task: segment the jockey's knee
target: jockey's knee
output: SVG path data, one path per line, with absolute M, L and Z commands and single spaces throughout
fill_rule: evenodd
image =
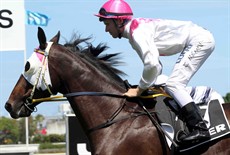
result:
M 176 82 L 168 80 L 165 85 L 165 91 L 170 94 L 171 94 L 177 90 L 179 85 L 177 84 L 176 83 Z

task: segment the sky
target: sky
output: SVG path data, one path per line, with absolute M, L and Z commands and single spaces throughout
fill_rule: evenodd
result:
M 230 12 L 230 0 L 126 0 L 130 5 L 134 13 L 134 17 L 158 18 L 191 21 L 209 30 L 214 36 L 216 44 L 216 47 L 214 51 L 205 63 L 192 79 L 188 85 L 193 86 L 210 86 L 223 96 L 230 92 Z M 38 12 L 49 16 L 50 20 L 48 26 L 42 27 L 46 34 L 47 39 L 51 39 L 59 30 L 61 33 L 60 43 L 64 43 L 71 38 L 72 34 L 76 32 L 83 37 L 92 37 L 91 41 L 94 46 L 98 45 L 100 43 L 105 43 L 110 47 L 107 51 L 107 53 L 114 53 L 121 52 L 121 61 L 125 62 L 125 65 L 118 67 L 129 76 L 121 77 L 128 80 L 132 84 L 138 84 L 142 73 L 143 65 L 135 51 L 131 47 L 127 39 L 115 39 L 105 32 L 105 27 L 94 15 L 106 1 L 104 0 L 25 0 L 25 10 L 29 10 L 34 12 Z M 4 108 L 5 103 L 24 68 L 24 56 L 23 51 L 12 51 L 8 52 L 0 52 L 0 116 L 8 116 L 7 112 Z M 29 58 L 33 51 L 38 45 L 37 34 L 37 26 L 25 25 L 26 31 L 26 58 Z M 32 115 L 41 114 L 47 116 L 59 115 L 58 106 L 66 102 L 44 102 L 37 106 L 38 111 Z M 169 75 L 179 55 L 162 57 L 160 59 L 163 65 L 163 74 Z

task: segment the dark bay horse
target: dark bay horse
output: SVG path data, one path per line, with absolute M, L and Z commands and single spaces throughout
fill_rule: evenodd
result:
M 116 54 L 102 56 L 98 56 L 101 52 L 105 50 L 106 46 L 100 45 L 93 47 L 90 43 L 84 48 L 77 44 L 87 41 L 87 39 L 76 39 L 72 47 L 72 44 L 65 46 L 58 44 L 60 32 L 50 40 L 53 44 L 47 43 L 45 33 L 40 27 L 38 31 L 39 49 L 35 50 L 34 54 L 40 55 L 40 59 L 42 66 L 37 66 L 37 61 L 32 60 L 26 63 L 24 72 L 20 77 L 11 94 L 5 106 L 6 109 L 10 114 L 12 118 L 26 117 L 30 116 L 39 102 L 33 103 L 33 99 L 45 98 L 57 93 L 68 94 L 79 92 L 103 92 L 117 94 L 117 96 L 95 95 L 82 95 L 77 97 L 69 95 L 67 98 L 80 122 L 90 142 L 91 151 L 93 155 L 168 155 L 173 154 L 166 143 L 164 137 L 157 129 L 150 120 L 147 115 L 143 114 L 139 115 L 135 113 L 136 102 L 118 96 L 125 92 L 126 88 L 123 81 L 118 75 L 120 71 L 111 66 L 114 62 L 118 62 L 115 58 Z M 230 138 L 227 136 L 218 141 L 203 145 L 191 151 L 184 153 L 195 155 L 201 154 L 208 155 L 230 155 Z M 223 105 L 228 121 L 230 118 L 230 104 Z M 35 78 L 29 75 L 36 75 Z M 174 152 L 175 155 L 180 153 Z M 49 72 L 44 72 L 49 69 Z

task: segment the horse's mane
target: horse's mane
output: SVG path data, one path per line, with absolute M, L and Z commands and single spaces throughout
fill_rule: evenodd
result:
M 102 53 L 107 49 L 109 48 L 106 44 L 102 43 L 98 44 L 96 47 L 92 45 L 89 41 L 91 38 L 92 37 L 82 38 L 76 34 L 74 34 L 70 40 L 71 41 L 66 41 L 66 43 L 64 45 L 68 50 L 73 52 L 77 54 L 91 63 L 95 66 L 102 71 L 106 72 L 108 75 L 108 73 L 116 79 L 118 76 L 120 81 L 120 79 L 119 75 L 126 75 L 124 72 L 114 67 L 121 65 L 123 62 L 120 61 L 119 53 L 109 54 L 105 54 L 99 55 Z M 85 46 L 81 45 L 84 44 Z

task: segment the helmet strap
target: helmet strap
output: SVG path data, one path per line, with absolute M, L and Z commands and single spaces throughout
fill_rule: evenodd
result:
M 115 19 L 112 19 L 117 29 L 118 33 L 118 38 L 121 39 L 122 37 L 122 32 L 119 30 L 123 27 L 124 27 L 129 20 L 127 19 L 123 19 L 123 21 L 121 25 L 118 25 Z

